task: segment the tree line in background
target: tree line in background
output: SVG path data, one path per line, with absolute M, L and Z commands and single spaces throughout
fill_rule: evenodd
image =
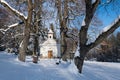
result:
M 76 48 L 79 47 L 79 55 L 73 58 L 76 66 L 78 68 L 79 74 L 80 72 L 81 74 L 84 61 L 89 51 L 98 45 L 104 40 L 105 44 L 106 42 L 106 38 L 117 29 L 120 25 L 120 17 L 117 17 L 115 21 L 110 26 L 107 30 L 102 31 L 96 38 L 94 42 L 92 40 L 90 43 L 90 38 L 88 34 L 92 34 L 94 33 L 89 33 L 89 31 L 92 25 L 93 26 L 100 27 L 101 21 L 97 17 L 97 10 L 100 8 L 97 8 L 101 6 L 106 8 L 106 3 L 107 5 L 108 6 L 115 3 L 119 4 L 119 2 L 112 0 L 63 0 L 15 0 L 17 1 L 11 0 L 0 0 L 0 4 L 7 10 L 5 11 L 9 11 L 12 17 L 8 19 L 12 19 L 7 23 L 11 22 L 12 26 L 8 26 L 8 28 L 3 27 L 5 28 L 0 29 L 2 35 L 0 35 L 3 39 L 0 39 L 4 41 L 7 38 L 11 39 L 7 41 L 6 42 L 10 41 L 11 43 L 15 42 L 14 45 L 18 47 L 16 48 L 20 51 L 18 56 L 19 60 L 25 62 L 27 50 L 28 50 L 28 46 L 30 39 L 31 35 L 33 37 L 32 41 L 34 46 L 34 48 L 32 52 L 36 55 L 39 56 L 39 41 L 42 42 L 46 37 L 46 33 L 47 31 L 45 26 L 48 26 L 49 23 L 54 23 L 50 25 L 54 27 L 53 31 L 54 30 L 59 29 L 60 33 L 59 34 L 59 39 L 56 37 L 59 42 L 60 39 L 61 49 L 61 59 L 65 61 L 70 57 L 69 55 L 70 53 L 75 53 Z M 100 48 L 101 48 L 100 55 L 106 54 L 107 56 L 107 51 L 111 52 L 112 53 L 106 45 L 101 45 Z M 111 50 L 115 49 L 117 51 L 116 47 L 111 47 L 112 48 Z M 119 5 L 115 6 L 119 9 Z M 7 21 L 6 23 L 0 23 L 5 25 L 6 25 Z M 49 9 L 46 8 L 47 5 Z M 3 14 L 6 16 L 8 15 Z M 77 27 L 78 29 L 74 28 Z M 104 50 L 102 49 L 107 48 Z M 4 18 L 7 19 L 7 18 L 8 17 Z M 1 43 L 4 44 L 6 43 Z M 100 59 L 101 55 L 99 58 Z

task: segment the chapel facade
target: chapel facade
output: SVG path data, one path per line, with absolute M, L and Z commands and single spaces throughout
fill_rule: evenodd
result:
M 44 43 L 40 44 L 40 54 L 42 58 L 53 58 L 60 57 L 60 48 L 59 50 L 60 47 L 59 46 L 61 45 L 57 44 L 57 43 L 55 39 L 53 38 L 53 34 L 54 34 L 52 30 L 50 29 L 48 32 L 48 37 L 46 41 Z

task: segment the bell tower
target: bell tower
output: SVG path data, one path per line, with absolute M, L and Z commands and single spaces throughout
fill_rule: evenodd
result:
M 53 31 L 50 29 L 48 33 L 48 39 L 53 39 Z

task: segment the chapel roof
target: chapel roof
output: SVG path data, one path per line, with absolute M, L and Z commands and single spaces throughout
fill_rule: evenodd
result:
M 52 34 L 51 33 L 53 34 L 53 31 L 50 29 L 49 28 L 48 34 Z

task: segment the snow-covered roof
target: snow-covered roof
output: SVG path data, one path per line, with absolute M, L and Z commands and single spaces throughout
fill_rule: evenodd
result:
M 53 34 L 53 31 L 50 29 L 48 32 L 48 34 Z
M 48 39 L 41 45 L 56 45 L 58 43 L 53 39 Z

